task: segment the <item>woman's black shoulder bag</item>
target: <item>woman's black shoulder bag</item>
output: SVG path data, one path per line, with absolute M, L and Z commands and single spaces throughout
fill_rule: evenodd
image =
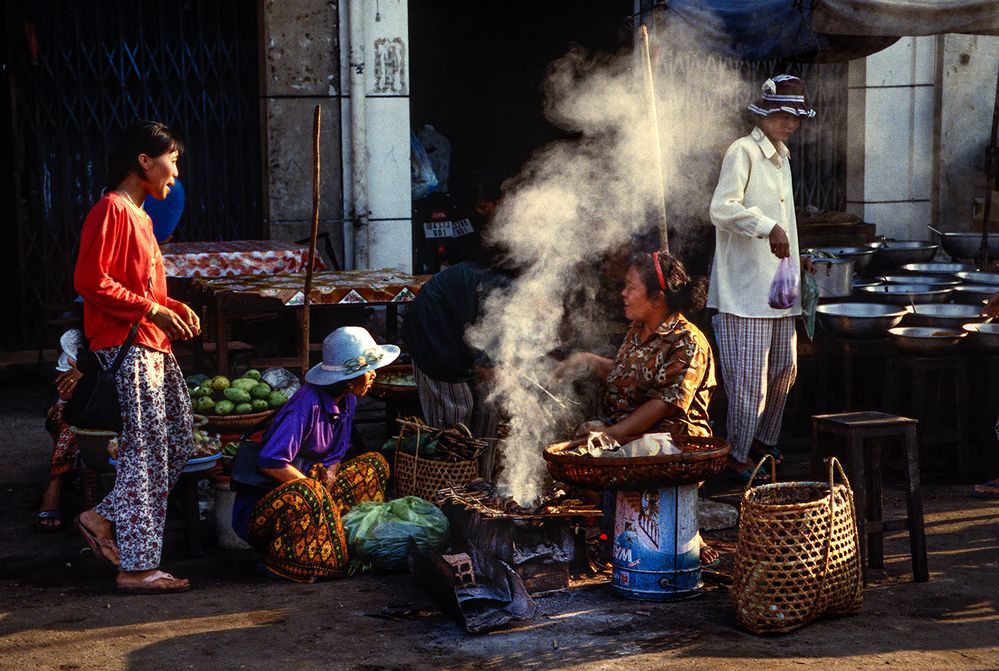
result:
M 116 374 L 134 343 L 139 325 L 138 321 L 131 328 L 110 369 L 104 370 L 97 355 L 88 348 L 81 348 L 77 356 L 77 368 L 83 376 L 78 380 L 72 396 L 66 403 L 63 413 L 63 418 L 66 423 L 79 428 L 120 432 L 122 427 L 121 408 L 115 381 Z

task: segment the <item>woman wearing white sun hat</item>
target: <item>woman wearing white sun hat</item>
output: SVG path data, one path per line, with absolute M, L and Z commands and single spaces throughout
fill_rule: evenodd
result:
M 797 231 L 787 142 L 803 120 L 815 117 L 815 111 L 806 103 L 804 83 L 797 77 L 783 74 L 764 81 L 759 99 L 747 106 L 756 121 L 751 133 L 737 140 L 727 149 L 710 207 L 710 218 L 716 229 L 716 247 L 709 288 L 708 306 L 719 311 L 712 321 L 719 348 L 719 363 L 728 399 L 727 437 L 732 446 L 729 467 L 743 482 L 750 477 L 750 451 L 781 457 L 777 445 L 786 399 L 796 376 L 795 316 L 801 314 L 800 299 L 786 309 L 774 309 L 768 303 L 769 288 L 782 258 L 798 256 Z M 801 257 L 802 268 L 815 272 L 808 257 Z
M 264 555 L 263 566 L 271 574 L 298 582 L 341 576 L 348 566 L 347 545 L 340 517 L 361 501 L 383 501 L 389 473 L 388 462 L 379 454 L 370 452 L 344 462 L 358 399 L 368 392 L 376 376 L 375 370 L 393 362 L 401 352 L 395 345 L 378 345 L 367 331 L 360 327 L 341 327 L 323 341 L 323 362 L 307 371 L 305 383 L 279 411 L 264 436 L 258 464 L 259 471 L 273 480 L 273 487 L 254 490 L 240 488 L 233 506 L 233 529 Z

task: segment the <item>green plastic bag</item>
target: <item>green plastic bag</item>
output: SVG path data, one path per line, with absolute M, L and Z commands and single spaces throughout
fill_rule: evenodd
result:
M 384 570 L 406 570 L 409 542 L 411 537 L 423 551 L 430 546 L 440 549 L 445 546 L 449 537 L 449 527 L 447 518 L 435 505 L 419 497 L 409 496 L 387 502 L 364 502 L 356 506 L 343 516 L 342 521 L 347 537 L 351 561 L 369 565 Z
M 816 280 L 810 272 L 804 271 L 802 274 L 802 292 L 801 296 L 802 316 L 804 320 L 806 331 L 810 341 L 814 340 L 815 325 L 816 317 L 816 308 L 818 303 L 819 291 Z

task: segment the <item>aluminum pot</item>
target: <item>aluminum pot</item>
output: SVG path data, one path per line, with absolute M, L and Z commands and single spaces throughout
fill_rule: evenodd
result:
M 851 296 L 853 288 L 854 268 L 854 260 L 844 258 L 813 258 L 813 263 L 816 269 L 815 278 L 820 298 Z
M 938 327 L 896 327 L 889 330 L 889 337 L 898 348 L 905 351 L 916 353 L 933 353 L 953 350 L 964 337 L 968 336 L 965 332 L 952 329 L 942 329 Z
M 909 312 L 902 321 L 907 326 L 916 326 L 939 327 L 956 330 L 969 323 L 975 322 L 984 318 L 980 316 L 980 308 L 976 306 L 963 304 L 925 304 L 909 307 Z
M 944 275 L 949 276 L 959 272 L 969 271 L 973 271 L 977 268 L 974 264 L 962 263 L 914 263 L 902 265 L 901 269 L 903 272 L 921 275 Z
M 931 261 L 935 255 L 939 245 L 929 241 L 898 241 L 891 240 L 868 244 L 875 249 L 874 260 L 875 267 L 888 270 L 893 270 L 910 263 L 923 263 Z
M 888 284 L 907 284 L 930 285 L 936 287 L 951 287 L 959 285 L 959 281 L 944 275 L 886 275 L 881 278 Z
M 835 303 L 819 305 L 816 309 L 817 317 L 823 329 L 835 336 L 848 339 L 885 338 L 889 329 L 897 325 L 910 310 L 894 306 L 872 303 Z
M 999 273 L 991 272 L 963 271 L 955 273 L 955 276 L 965 283 L 980 285 L 989 285 L 994 286 L 999 285 Z
M 854 261 L 854 269 L 857 274 L 863 274 L 870 264 L 874 256 L 875 251 L 872 247 L 858 246 L 846 246 L 842 247 L 821 247 L 809 248 L 803 252 L 812 254 L 817 258 L 829 257 L 830 255 L 835 258 L 848 259 Z
M 981 233 L 966 232 L 968 233 L 946 232 L 940 234 L 942 246 L 945 252 L 953 258 L 976 258 L 980 253 L 982 237 Z M 999 233 L 989 233 L 987 245 L 991 256 L 999 253 Z
M 930 303 L 944 303 L 957 287 L 947 287 L 941 288 L 928 285 L 885 284 L 871 287 L 864 287 L 859 289 L 860 295 L 871 299 L 880 302 L 906 306 L 911 304 Z
M 999 352 L 999 324 L 992 324 L 970 323 L 962 326 L 963 331 L 967 333 L 971 344 L 980 349 L 993 352 Z
M 953 298 L 955 302 L 977 305 L 981 305 L 999 291 L 999 287 L 990 285 L 983 285 L 966 284 L 953 287 Z

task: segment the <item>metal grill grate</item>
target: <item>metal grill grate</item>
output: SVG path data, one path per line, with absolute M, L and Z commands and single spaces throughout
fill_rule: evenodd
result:
M 39 336 L 32 324 L 46 307 L 73 298 L 72 275 L 80 227 L 90 207 L 101 196 L 107 153 L 116 134 L 135 118 L 150 118 L 165 122 L 181 134 L 188 148 L 179 165 L 188 199 L 175 240 L 225 240 L 262 236 L 257 59 L 256 4 L 232 0 L 207 0 L 123 2 L 119 0 L 9 0 L 2 9 L 12 101 L 10 117 L 15 139 L 14 169 L 18 186 L 16 309 L 22 324 L 22 340 L 28 343 Z

